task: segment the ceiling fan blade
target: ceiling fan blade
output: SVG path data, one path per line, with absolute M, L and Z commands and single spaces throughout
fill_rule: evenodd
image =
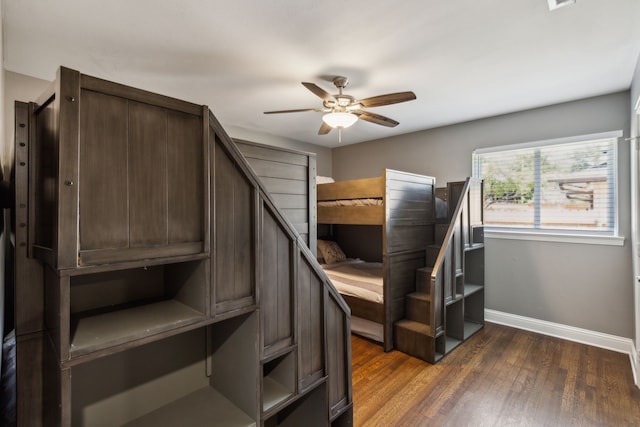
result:
M 316 111 L 323 111 L 322 109 L 316 108 L 308 108 L 306 109 L 295 109 L 289 110 L 269 111 L 263 113 L 266 114 L 270 114 L 289 113 L 301 112 Z
M 318 132 L 318 135 L 324 135 L 329 133 L 333 128 L 324 122 L 322 122 L 321 126 Z
M 365 111 L 358 112 L 358 117 L 363 120 L 373 123 L 389 127 L 393 127 L 398 126 L 399 122 L 384 116 L 377 114 Z
M 306 88 L 325 101 L 336 102 L 336 101 L 335 97 L 324 90 L 315 84 L 313 83 L 306 82 L 302 82 L 302 83 Z
M 400 92 L 376 96 L 363 99 L 356 102 L 366 108 L 375 107 L 398 103 L 404 102 L 416 99 L 416 95 L 411 91 L 404 92 Z

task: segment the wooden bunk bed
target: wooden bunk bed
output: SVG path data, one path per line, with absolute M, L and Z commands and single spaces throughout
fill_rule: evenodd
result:
M 385 169 L 379 177 L 322 184 L 317 184 L 317 220 L 319 225 L 318 240 L 324 237 L 336 242 L 350 258 L 380 263 L 381 289 L 381 300 L 375 301 L 341 291 L 343 297 L 352 310 L 352 329 L 357 333 L 358 318 L 380 325 L 382 332 L 378 340 L 382 342 L 386 352 L 394 348 L 393 324 L 404 317 L 405 305 L 405 295 L 415 290 L 415 270 L 425 266 L 427 249 L 434 241 L 435 178 L 427 176 L 393 170 Z M 325 270 L 340 292 L 342 280 L 332 267 Z M 354 285 L 356 280 L 348 280 L 349 284 Z

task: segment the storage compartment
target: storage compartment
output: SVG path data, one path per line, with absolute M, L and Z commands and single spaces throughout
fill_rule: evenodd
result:
M 484 286 L 484 276 L 485 278 L 484 269 L 484 245 L 478 245 L 465 251 L 464 260 L 465 264 L 464 271 L 464 278 L 465 284 L 471 284 Z
M 257 328 L 256 315 L 252 314 L 194 330 L 186 333 L 108 356 L 71 368 L 71 426 L 92 426 L 96 425 L 125 426 L 255 426 L 257 417 L 256 404 L 257 388 L 256 377 L 257 355 L 255 344 Z
M 272 360 L 263 363 L 262 367 L 263 393 L 263 412 L 267 412 L 272 408 L 285 401 L 294 394 L 296 380 L 295 349 L 287 353 Z
M 30 249 L 33 256 L 58 269 L 205 253 L 209 253 L 208 226 L 208 145 L 204 130 L 207 123 L 207 110 L 201 106 L 88 76 L 61 66 L 55 82 L 40 99 L 46 99 L 30 118 L 33 134 L 30 140 L 30 170 L 33 189 L 29 191 L 29 201 L 32 206 L 29 223 Z
M 271 417 L 264 422 L 264 427 L 297 427 L 301 426 L 310 427 L 320 426 L 324 427 L 328 425 L 325 418 L 317 415 L 327 412 L 327 398 L 326 383 L 322 383 L 317 387 Z M 346 417 L 342 422 L 346 422 L 348 417 Z
M 482 328 L 484 324 L 484 289 L 481 287 L 477 287 L 474 292 L 469 294 L 465 297 L 464 310 L 464 338 L 466 339 Z
M 153 335 L 197 322 L 205 318 L 207 305 L 206 260 L 194 261 L 80 275 L 69 277 L 69 337 L 70 357 L 74 357 Z M 64 296 L 66 280 L 61 280 L 61 292 Z

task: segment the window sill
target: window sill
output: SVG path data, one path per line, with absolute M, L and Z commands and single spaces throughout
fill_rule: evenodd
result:
M 581 244 L 619 246 L 623 246 L 626 238 L 619 236 L 605 236 L 555 233 L 534 232 L 530 231 L 498 230 L 485 227 L 484 234 L 484 238 L 497 239 L 537 241 Z

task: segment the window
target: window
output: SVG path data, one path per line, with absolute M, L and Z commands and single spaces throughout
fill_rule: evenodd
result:
M 484 180 L 484 224 L 495 230 L 525 231 L 554 234 L 585 234 L 614 236 L 617 232 L 617 168 L 617 139 L 621 132 L 505 146 L 475 150 L 473 157 L 474 176 Z

